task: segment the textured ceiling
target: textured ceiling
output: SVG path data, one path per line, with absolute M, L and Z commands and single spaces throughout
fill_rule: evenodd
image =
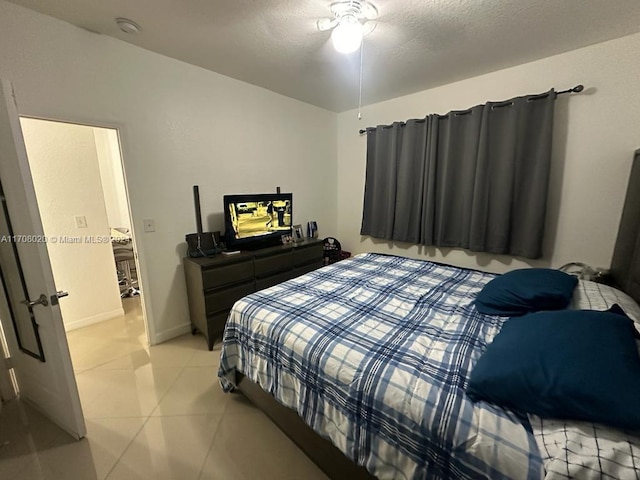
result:
M 316 20 L 329 16 L 329 0 L 12 0 L 15 3 L 95 32 L 111 36 L 152 51 L 171 57 L 337 112 L 357 108 L 360 53 L 345 56 L 332 50 L 329 32 L 317 31 Z M 640 32 L 640 0 L 372 0 L 379 12 L 377 29 L 364 40 L 364 61 L 363 104 L 369 104 L 634 33 Z M 117 17 L 131 18 L 143 28 L 136 36 L 122 33 L 113 21 Z

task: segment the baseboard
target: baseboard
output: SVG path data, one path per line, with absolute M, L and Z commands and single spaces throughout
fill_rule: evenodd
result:
M 124 311 L 122 307 L 108 312 L 102 313 L 88 317 L 82 319 L 69 322 L 64 322 L 64 327 L 66 332 L 68 332 L 80 328 L 111 319 L 120 316 L 124 316 Z
M 190 322 L 155 334 L 155 338 L 150 339 L 151 345 L 156 345 L 167 341 L 177 337 L 191 332 L 191 326 Z

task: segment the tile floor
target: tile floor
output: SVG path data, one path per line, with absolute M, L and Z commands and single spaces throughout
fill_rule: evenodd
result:
M 208 351 L 204 337 L 189 334 L 154 347 L 147 346 L 138 298 L 123 299 L 126 316 L 69 332 L 68 338 L 88 432 L 83 440 L 75 441 L 36 411 L 17 400 L 4 404 L 0 414 L 0 479 L 121 480 L 152 479 L 220 479 L 311 480 L 327 478 L 269 419 L 239 394 L 224 394 L 219 387 L 216 376 L 220 353 L 218 344 L 212 353 Z

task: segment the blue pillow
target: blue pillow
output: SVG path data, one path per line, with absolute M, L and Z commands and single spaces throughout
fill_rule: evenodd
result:
M 566 308 L 571 300 L 573 292 L 578 282 L 577 277 L 565 273 L 558 270 L 542 268 L 528 268 L 508 272 L 495 278 L 485 285 L 475 300 L 477 310 L 484 314 L 508 316 L 517 316 L 532 312 L 547 310 L 557 310 Z
M 508 408 L 545 417 L 590 421 L 628 430 L 640 430 L 640 361 L 634 336 L 634 329 L 626 317 L 617 313 L 582 310 L 565 310 L 561 311 L 535 313 L 507 320 L 501 330 L 473 368 L 466 391 L 473 401 L 483 400 Z
M 633 329 L 634 335 L 634 337 L 638 340 L 640 340 L 640 333 L 637 329 L 635 325 L 635 323 L 631 318 L 627 316 L 623 309 L 618 304 L 613 304 L 607 311 L 607 312 L 613 313 L 624 316 L 630 323 Z

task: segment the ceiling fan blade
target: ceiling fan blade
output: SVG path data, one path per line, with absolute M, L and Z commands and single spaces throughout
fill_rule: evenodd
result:
M 363 34 L 364 36 L 368 35 L 374 31 L 375 30 L 377 26 L 377 22 L 373 21 L 369 21 L 363 24 Z
M 361 4 L 361 15 L 367 20 L 375 20 L 378 16 L 378 12 L 376 7 L 372 4 L 368 2 L 364 1 Z
M 317 21 L 317 26 L 318 30 L 322 31 L 326 31 L 331 29 L 336 26 L 338 22 L 337 19 L 333 19 L 325 18 Z

